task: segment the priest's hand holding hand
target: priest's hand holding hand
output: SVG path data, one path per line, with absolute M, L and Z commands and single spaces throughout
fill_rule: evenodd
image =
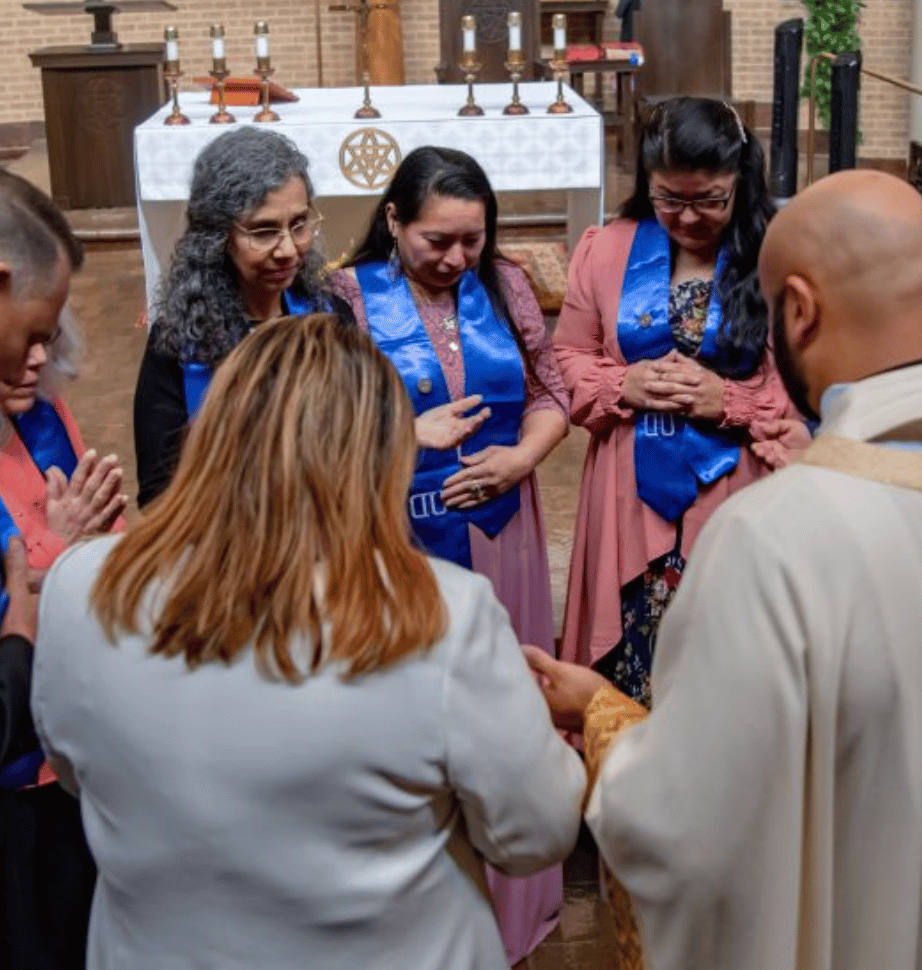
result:
M 750 434 L 754 440 L 750 446 L 752 452 L 773 470 L 784 468 L 798 457 L 813 441 L 807 426 L 799 420 L 781 418 L 772 420 L 753 422 L 750 428 Z
M 414 421 L 417 447 L 445 450 L 455 447 L 476 432 L 491 413 L 490 407 L 485 407 L 471 415 L 465 415 L 482 403 L 482 395 L 473 395 L 432 408 L 419 415 Z
M 554 724 L 562 730 L 581 732 L 583 728 L 584 716 L 587 707 L 599 689 L 611 686 L 604 677 L 587 667 L 556 660 L 536 646 L 523 645 L 522 649 L 531 669 L 538 675 L 539 683 L 549 707 Z

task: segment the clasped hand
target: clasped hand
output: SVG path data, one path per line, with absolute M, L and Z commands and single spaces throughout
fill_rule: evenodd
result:
M 533 465 L 521 445 L 512 447 L 492 445 L 476 453 L 460 457 L 460 463 L 465 467 L 446 479 L 440 497 L 446 508 L 467 509 L 499 496 L 514 487 L 533 470 Z
M 628 367 L 622 390 L 622 397 L 627 404 L 635 409 L 679 413 L 694 418 L 720 422 L 724 412 L 724 379 L 695 360 L 674 350 L 659 359 L 638 361 Z
M 53 466 L 45 476 L 48 527 L 66 543 L 91 535 L 109 531 L 127 506 L 127 496 L 119 493 L 123 472 L 114 454 L 99 460 L 95 450 L 89 449 L 81 458 L 69 481 L 59 468 Z

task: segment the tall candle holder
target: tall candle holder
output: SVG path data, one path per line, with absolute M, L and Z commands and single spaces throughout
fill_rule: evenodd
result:
M 190 120 L 180 111 L 178 99 L 178 82 L 183 73 L 180 68 L 178 40 L 178 30 L 172 26 L 168 26 L 164 32 L 164 38 L 166 42 L 166 61 L 163 73 L 169 84 L 172 102 L 172 111 L 163 122 L 168 126 L 180 126 L 190 124 Z
M 465 15 L 461 21 L 463 36 L 463 48 L 459 64 L 460 69 L 468 86 L 468 92 L 466 104 L 458 111 L 459 116 L 482 116 L 484 113 L 482 108 L 476 104 L 473 92 L 473 85 L 482 66 L 477 57 L 476 46 L 476 19 L 470 15 Z
M 218 111 L 208 120 L 213 124 L 226 124 L 236 122 L 235 117 L 226 110 L 225 97 L 225 80 L 229 73 L 226 64 L 224 44 L 224 25 L 216 24 L 209 29 L 212 42 L 213 65 L 210 74 L 215 80 L 218 98 Z
M 522 14 L 518 11 L 510 11 L 508 15 L 509 47 L 505 68 L 509 72 L 513 86 L 513 92 L 512 101 L 503 110 L 504 115 L 524 115 L 529 113 L 528 109 L 521 101 L 519 95 L 518 84 L 525 67 L 525 60 L 522 48 Z
M 555 14 L 552 18 L 552 25 L 554 40 L 554 50 L 550 65 L 557 81 L 557 96 L 555 102 L 549 106 L 548 113 L 556 114 L 571 113 L 574 109 L 564 100 L 563 89 L 563 81 L 564 73 L 568 71 L 566 44 L 566 16 L 562 14 Z
M 509 73 L 513 86 L 512 100 L 503 110 L 504 115 L 519 116 L 529 114 L 529 109 L 521 102 L 519 94 L 519 81 L 524 71 L 525 63 L 524 56 L 514 59 L 512 54 L 521 53 L 510 51 L 509 57 L 504 66 Z
M 255 41 L 257 60 L 255 71 L 261 82 L 261 109 L 253 118 L 254 122 L 263 123 L 279 121 L 281 117 L 269 107 L 269 78 L 274 72 L 271 66 L 269 53 L 268 24 L 264 21 L 256 21 L 254 28 Z

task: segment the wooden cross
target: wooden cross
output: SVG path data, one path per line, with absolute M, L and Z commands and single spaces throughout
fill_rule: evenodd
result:
M 399 6 L 398 2 L 382 2 L 382 0 L 353 0 L 353 2 L 329 5 L 328 10 L 332 12 L 354 12 L 357 16 L 357 24 L 360 40 L 360 57 L 361 83 L 367 86 L 369 82 L 369 58 L 368 43 L 370 14 L 372 10 L 387 9 Z

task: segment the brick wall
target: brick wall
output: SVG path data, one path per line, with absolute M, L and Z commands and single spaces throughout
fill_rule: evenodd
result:
M 170 14 L 115 15 L 115 27 L 122 42 L 160 40 L 164 25 L 175 22 L 179 29 L 185 87 L 190 76 L 208 72 L 210 53 L 208 26 L 217 20 L 225 24 L 229 65 L 235 73 L 250 73 L 253 64 L 252 25 L 257 18 L 269 20 L 272 57 L 278 83 L 291 87 L 316 85 L 315 3 L 305 0 L 179 0 L 180 10 Z M 45 17 L 23 10 L 19 0 L 0 0 L 0 22 L 8 23 L 0 66 L 0 84 L 5 94 L 0 110 L 0 124 L 40 120 L 43 115 L 39 74 L 29 62 L 27 52 L 43 45 L 86 43 L 92 22 L 90 16 Z M 734 17 L 734 95 L 764 103 L 771 101 L 773 29 L 777 22 L 803 14 L 799 0 L 724 0 Z M 909 71 L 912 0 L 867 0 L 860 27 L 865 47 L 865 65 L 904 79 Z M 862 95 L 863 156 L 877 158 L 905 158 L 909 95 L 865 77 Z M 438 3 L 434 0 L 401 0 L 407 83 L 431 83 L 434 79 L 433 67 L 439 59 Z M 354 17 L 326 10 L 330 0 L 320 0 L 325 84 L 348 85 L 354 77 Z M 618 22 L 611 16 L 606 28 L 609 37 L 617 37 Z

